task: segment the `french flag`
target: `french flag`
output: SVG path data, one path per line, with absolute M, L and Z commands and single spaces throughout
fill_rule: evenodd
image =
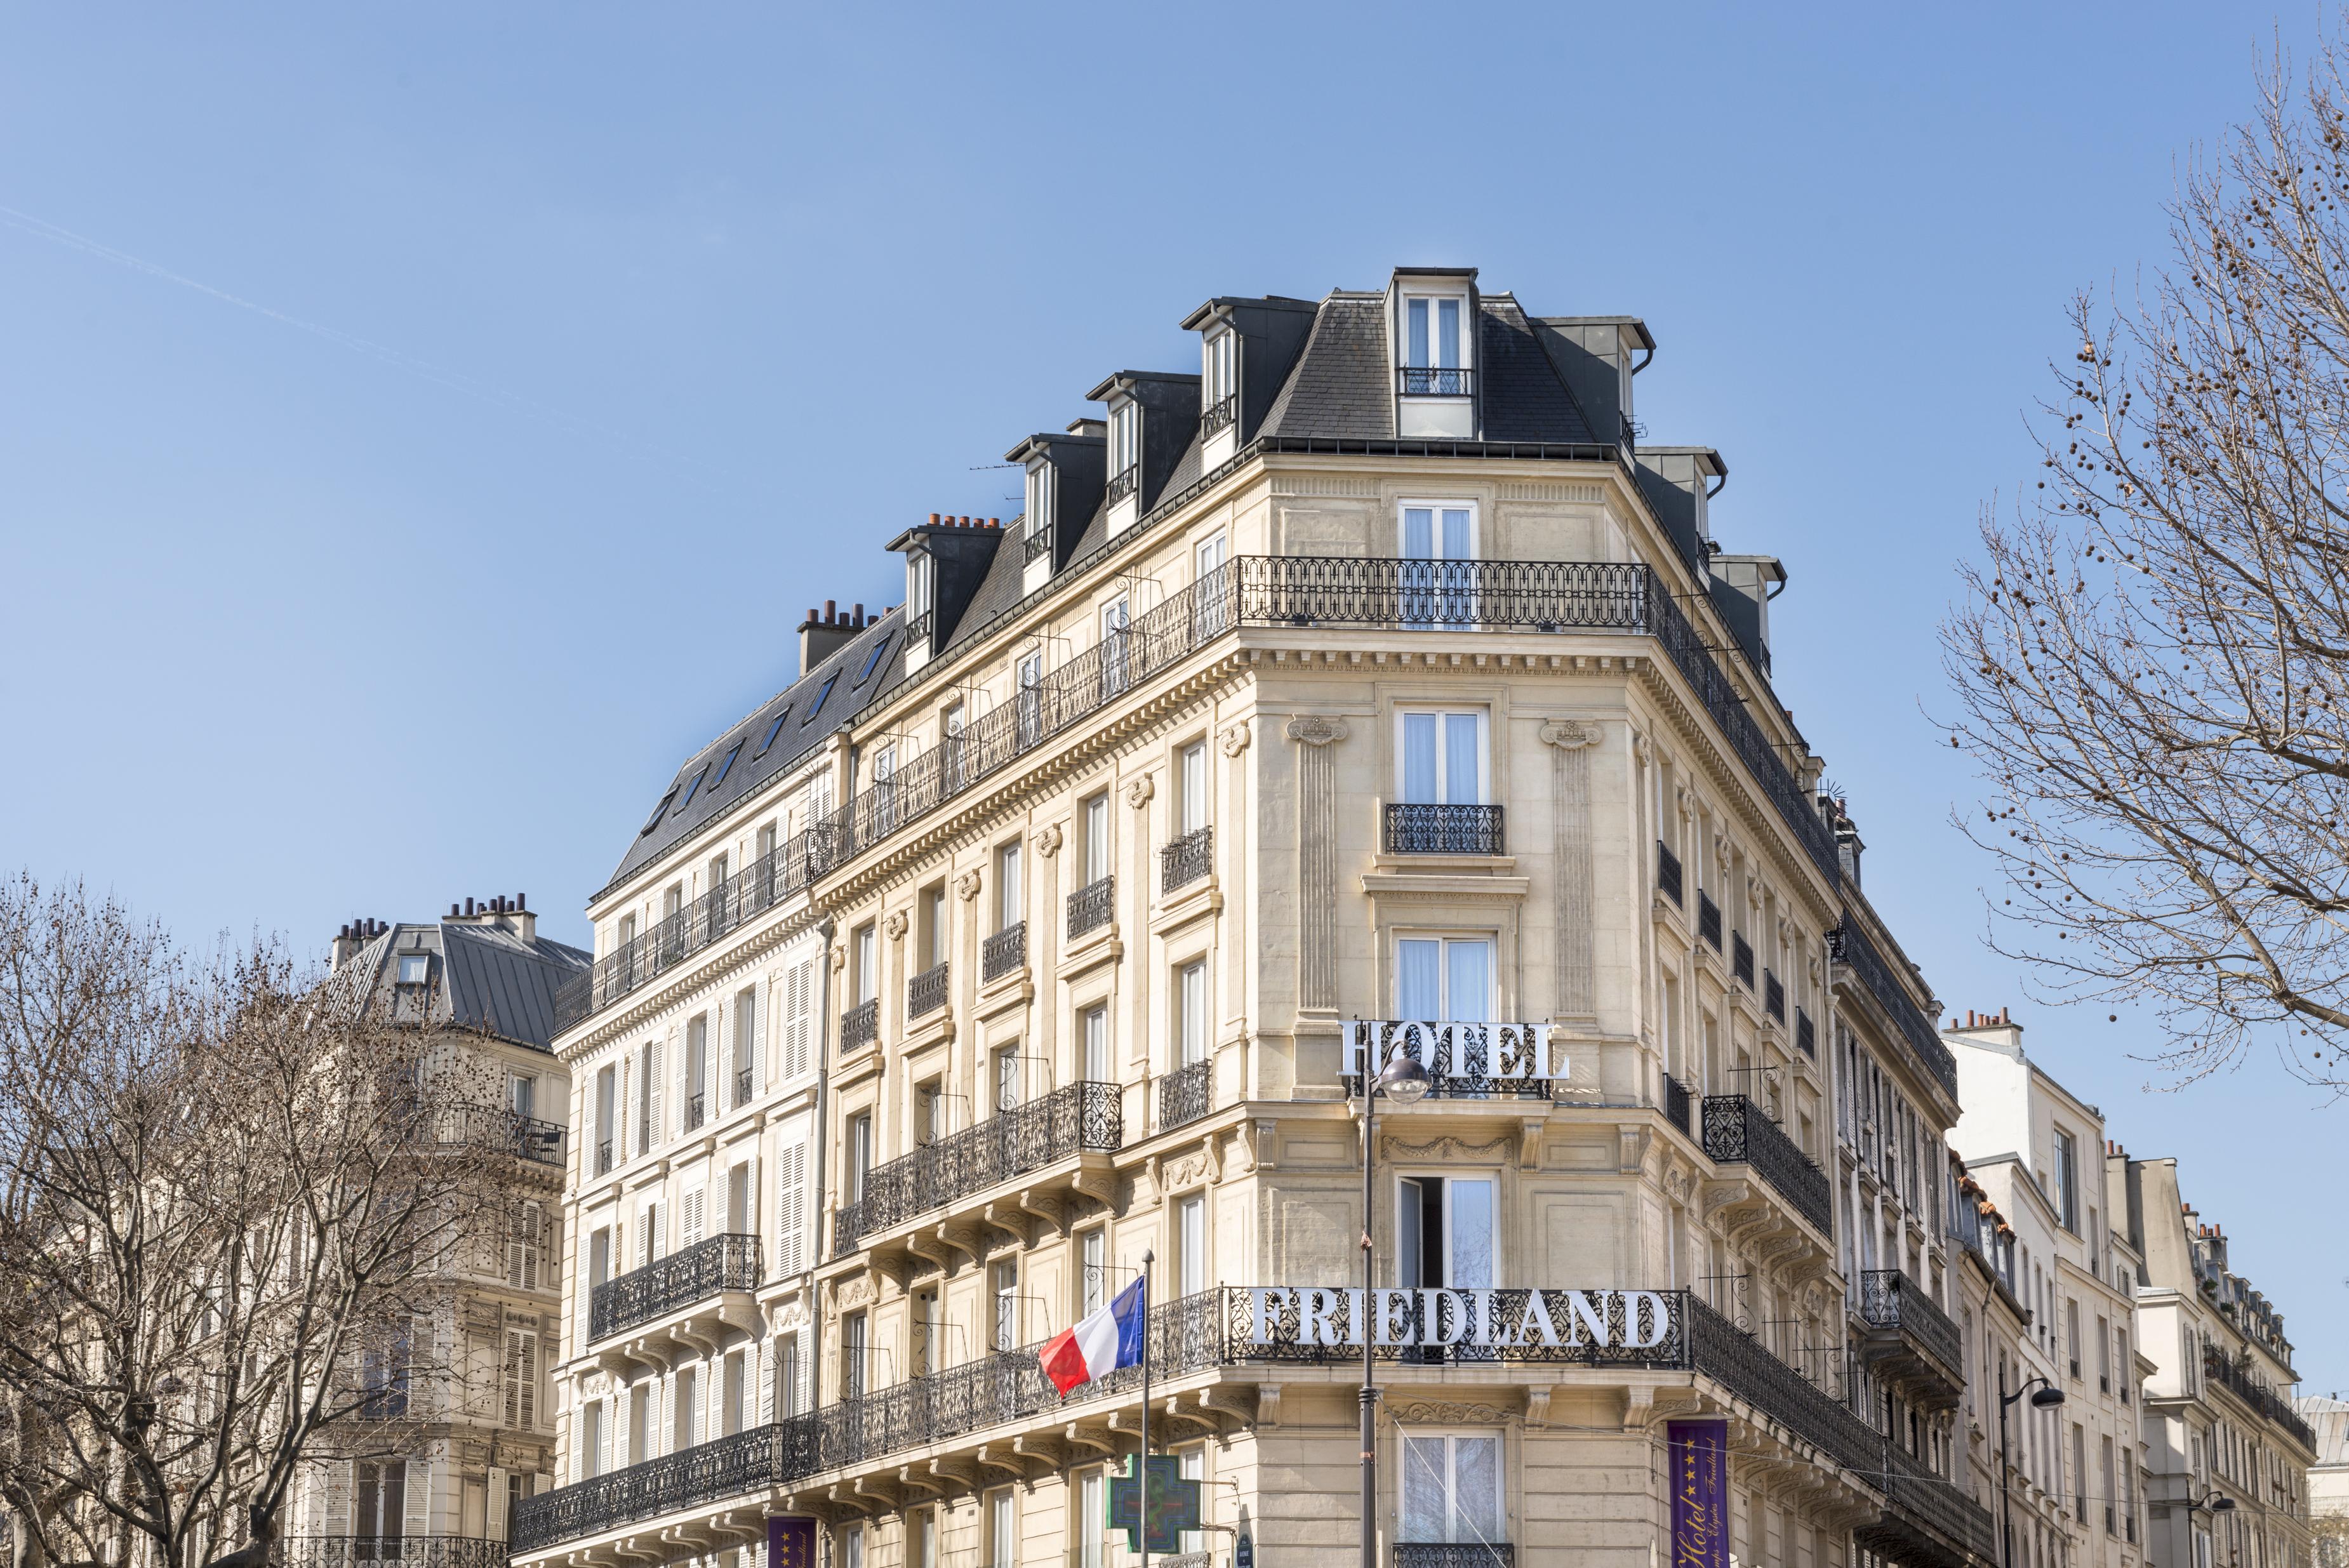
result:
M 1038 1353 L 1044 1372 L 1064 1398 L 1074 1389 L 1119 1367 L 1139 1365 L 1143 1359 L 1145 1309 L 1144 1280 L 1137 1278 L 1106 1305 L 1048 1341 Z

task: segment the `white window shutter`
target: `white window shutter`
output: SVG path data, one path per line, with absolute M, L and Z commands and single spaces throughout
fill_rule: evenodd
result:
M 350 1536 L 353 1532 L 353 1521 L 355 1484 L 353 1460 L 337 1460 L 326 1465 L 321 1504 L 323 1533 L 332 1536 Z
M 776 1267 L 779 1276 L 787 1278 L 797 1275 L 806 1267 L 802 1247 L 804 1224 L 806 1149 L 802 1141 L 781 1150 L 779 1157 L 780 1171 L 779 1222 Z
M 489 1538 L 494 1542 L 504 1542 L 508 1539 L 507 1518 L 508 1471 L 504 1467 L 491 1466 L 487 1473 L 485 1522 Z
M 433 1466 L 429 1460 L 410 1460 L 406 1462 L 403 1525 L 404 1532 L 411 1538 L 431 1534 Z
M 702 1238 L 704 1226 L 705 1190 L 697 1186 L 685 1193 L 683 1203 L 683 1222 L 679 1243 L 679 1250 L 691 1247 Z
M 651 1067 L 647 1075 L 647 1091 L 651 1097 L 649 1116 L 652 1142 L 657 1145 L 665 1140 L 667 1133 L 665 1115 L 666 1047 L 664 1042 L 654 1042 L 651 1047 Z

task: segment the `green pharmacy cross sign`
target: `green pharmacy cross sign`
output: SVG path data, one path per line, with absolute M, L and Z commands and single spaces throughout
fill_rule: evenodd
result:
M 1110 1478 L 1106 1528 L 1125 1531 L 1129 1551 L 1169 1554 L 1181 1551 L 1181 1534 L 1203 1528 L 1199 1481 L 1182 1478 L 1179 1460 L 1171 1456 L 1151 1456 L 1141 1462 L 1146 1466 L 1148 1502 L 1145 1509 L 1143 1500 L 1143 1485 L 1130 1464 L 1127 1475 Z

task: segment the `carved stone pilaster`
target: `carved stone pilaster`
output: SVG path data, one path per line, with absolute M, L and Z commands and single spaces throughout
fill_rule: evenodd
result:
M 1551 748 L 1553 769 L 1552 799 L 1555 872 L 1555 964 L 1557 1014 L 1564 1017 L 1588 1018 L 1596 1015 L 1592 917 L 1594 900 L 1590 789 L 1591 755 L 1602 738 L 1598 725 L 1573 720 L 1552 720 L 1543 723 L 1538 738 Z
M 1299 954 L 1299 1003 L 1305 1009 L 1334 1009 L 1337 1006 L 1338 831 L 1335 769 L 1330 748 L 1349 736 L 1343 718 L 1300 715 L 1288 722 L 1285 732 L 1300 745 L 1298 800 Z

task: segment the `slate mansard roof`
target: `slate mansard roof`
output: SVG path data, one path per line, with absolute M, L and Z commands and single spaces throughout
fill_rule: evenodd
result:
M 393 1023 L 476 1030 L 533 1049 L 550 1050 L 554 1028 L 554 995 L 559 985 L 590 965 L 592 954 L 534 934 L 534 920 L 520 915 L 469 917 L 435 923 L 398 923 L 387 928 L 338 966 L 327 982 L 327 995 L 337 1008 L 367 1008 Z M 419 954 L 428 958 L 427 979 L 422 986 L 401 985 L 399 959 Z
M 607 882 L 608 890 L 668 853 L 890 695 L 905 678 L 903 606 L 897 607 L 685 761 L 641 826 Z M 1268 337 L 1261 351 L 1287 357 L 1270 396 L 1243 421 L 1242 442 L 1271 438 L 1392 440 L 1396 436 L 1393 360 L 1386 322 L 1390 295 L 1384 292 L 1334 290 L 1316 303 L 1280 296 L 1217 296 L 1186 317 L 1185 326 L 1239 312 L 1291 323 L 1311 316 L 1283 349 Z M 1577 393 L 1560 320 L 1534 321 L 1509 293 L 1475 293 L 1480 441 L 1614 447 L 1619 438 L 1617 412 L 1588 407 Z M 1023 550 L 998 547 L 981 568 L 968 602 L 931 656 L 936 658 L 983 634 L 1026 598 Z M 1144 496 L 1144 510 L 1181 495 L 1206 476 L 1204 428 L 1195 421 L 1179 458 Z M 1075 535 L 1054 552 L 1063 573 L 1109 547 L 1110 502 L 1101 492 Z M 1637 346 L 1653 350 L 1643 325 L 1634 317 L 1581 317 L 1575 321 L 1619 323 Z M 997 531 L 998 542 L 1020 537 L 1019 521 Z M 1102 397 L 1127 371 L 1093 389 Z M 1188 371 L 1159 380 L 1197 380 Z

